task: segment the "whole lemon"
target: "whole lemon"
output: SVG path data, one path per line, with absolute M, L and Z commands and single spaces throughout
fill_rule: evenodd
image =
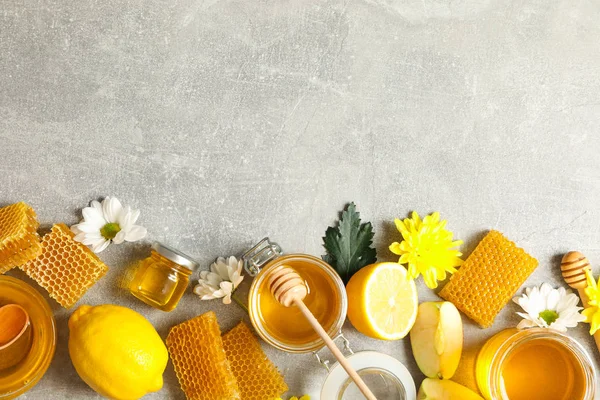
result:
M 68 323 L 70 331 L 69 344 L 69 351 L 72 362 L 78 374 L 90 387 L 103 396 L 117 400 L 131 400 L 138 399 L 148 393 L 160 390 L 163 385 L 163 375 L 168 359 L 168 352 L 162 340 L 152 325 L 140 314 L 128 308 L 114 305 L 104 305 L 96 306 L 82 305 L 71 316 Z

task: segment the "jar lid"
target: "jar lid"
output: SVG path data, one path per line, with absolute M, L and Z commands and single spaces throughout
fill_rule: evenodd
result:
M 153 249 L 162 256 L 179 265 L 188 269 L 192 272 L 199 264 L 189 256 L 171 247 L 165 245 L 155 241 L 152 245 L 152 249 Z
M 374 390 L 387 390 L 387 393 L 376 393 L 377 398 L 381 400 L 389 399 L 416 400 L 416 387 L 414 381 L 407 368 L 399 361 L 388 355 L 373 351 L 361 351 L 346 357 L 351 365 L 365 381 L 368 375 L 372 376 L 377 384 L 370 385 L 366 382 Z M 321 399 L 343 400 L 357 398 L 365 398 L 360 393 L 345 370 L 339 363 L 335 363 L 326 379 L 321 391 Z M 352 391 L 356 391 L 356 398 L 351 395 Z M 382 384 L 381 380 L 390 384 Z

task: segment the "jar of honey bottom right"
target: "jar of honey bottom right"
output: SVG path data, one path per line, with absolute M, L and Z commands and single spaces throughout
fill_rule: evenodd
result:
M 476 378 L 479 389 L 487 400 L 529 400 L 533 399 L 556 400 L 594 400 L 597 387 L 596 377 L 593 363 L 584 348 L 575 340 L 557 331 L 540 328 L 533 328 L 523 330 L 507 329 L 500 332 L 488 340 L 479 352 L 476 363 Z

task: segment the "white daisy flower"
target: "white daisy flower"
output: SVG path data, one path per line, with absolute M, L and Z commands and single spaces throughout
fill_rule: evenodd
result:
M 243 279 L 242 273 L 243 261 L 231 256 L 227 259 L 220 257 L 210 266 L 210 271 L 202 271 L 198 282 L 193 291 L 203 300 L 207 300 L 223 298 L 223 304 L 230 304 L 232 295 Z
M 552 288 L 549 284 L 544 283 L 539 287 L 526 288 L 525 293 L 519 297 L 515 297 L 513 301 L 520 305 L 525 312 L 517 312 L 518 315 L 524 318 L 516 327 L 520 329 L 538 326 L 539 327 L 555 329 L 562 332 L 566 332 L 568 328 L 576 327 L 578 323 L 584 321 L 585 317 L 578 312 L 584 308 L 578 307 L 579 297 L 570 291 L 566 291 L 563 287 L 556 289 Z
M 90 207 L 85 207 L 82 212 L 84 219 L 78 224 L 71 226 L 71 230 L 75 235 L 74 239 L 86 245 L 90 246 L 95 253 L 99 253 L 105 249 L 111 243 L 119 244 L 125 241 L 131 242 L 139 240 L 145 237 L 147 233 L 146 228 L 135 224 L 140 214 L 139 210 L 131 210 L 131 207 L 124 208 L 119 200 L 113 197 L 106 197 L 101 203 L 97 201 L 92 201 Z

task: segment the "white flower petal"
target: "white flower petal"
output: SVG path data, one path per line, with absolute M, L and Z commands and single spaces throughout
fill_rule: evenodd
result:
M 93 223 L 92 223 L 83 222 L 78 224 L 74 225 L 75 229 L 76 229 L 80 232 L 91 233 L 99 233 L 102 226 L 101 225 L 97 225 Z
M 147 235 L 147 231 L 144 227 L 137 225 L 133 225 L 125 234 L 125 240 L 129 242 L 132 242 L 140 240 L 146 236 Z
M 236 271 L 232 276 L 231 281 L 235 289 L 243 281 L 243 277 L 238 275 Z
M 228 264 L 229 270 L 236 270 L 238 265 L 238 262 L 236 258 L 237 257 L 231 256 L 228 259 Z
M 131 211 L 129 214 L 130 222 L 131 224 L 135 224 L 137 220 L 138 219 L 140 214 L 140 210 L 131 210 Z
M 223 304 L 230 304 L 231 302 L 231 293 L 226 294 L 223 298 Z
M 209 272 L 206 277 L 205 281 L 210 285 L 215 287 L 218 288 L 223 280 L 219 275 L 213 272 Z
M 549 328 L 562 332 L 566 332 L 567 331 L 567 327 L 557 321 L 556 321 L 550 325 Z
M 93 207 L 87 207 L 82 210 L 82 212 L 85 222 L 97 224 L 97 225 L 102 226 L 106 224 L 106 222 L 103 215 L 101 211 Z
M 522 319 L 517 326 L 517 329 L 521 329 L 530 328 L 536 326 L 532 321 L 526 319 Z
M 104 240 L 103 242 L 99 242 L 95 244 L 92 246 L 92 250 L 96 253 L 99 253 L 106 249 L 110 243 L 110 241 Z
M 114 223 L 118 223 L 120 217 L 122 212 L 123 212 L 123 208 L 121 202 L 117 199 L 113 197 L 108 197 L 103 200 L 102 205 L 104 217 L 107 222 Z
M 219 258 L 214 264 L 213 262 L 214 270 L 215 272 L 224 279 L 224 280 L 229 279 L 228 267 L 223 258 Z
M 223 292 L 230 295 L 233 291 L 233 285 L 232 283 L 227 281 L 223 281 L 220 285 L 221 290 L 223 290 Z
M 115 244 L 121 244 L 125 239 L 126 233 L 122 230 L 118 232 L 112 240 Z
M 534 321 L 534 317 L 533 319 L 529 314 L 525 313 L 517 312 L 516 314 L 525 319 L 527 319 L 531 321 Z
M 202 297 L 207 296 L 212 296 L 215 291 L 205 285 L 199 284 L 194 287 L 193 292 L 198 295 Z
M 130 229 L 131 225 L 130 221 L 129 223 L 130 217 L 130 208 L 128 205 L 127 207 L 123 207 L 123 210 L 119 216 L 117 222 L 121 228 L 121 229 L 126 231 Z
M 88 246 L 100 246 L 107 240 L 102 237 L 96 237 L 88 235 L 86 236 L 85 236 L 83 240 L 80 240 L 81 243 Z
M 572 293 L 567 293 L 559 302 L 557 306 L 557 312 L 561 313 L 568 309 L 573 308 L 578 308 L 577 305 L 579 304 L 579 300 L 580 300 L 578 296 Z
M 544 307 L 548 310 L 556 310 L 559 302 L 561 298 L 558 290 L 552 290 L 547 294 L 546 301 L 546 307 Z
M 547 283 L 545 282 L 541 285 L 540 289 L 540 293 L 545 299 L 548 295 L 553 289 L 548 283 Z
M 78 232 L 80 233 L 76 233 L 73 239 L 78 242 L 83 242 L 85 239 L 86 238 L 86 234 L 83 232 Z
M 101 203 L 95 200 L 90 203 L 90 205 L 91 207 L 97 209 L 103 216 L 103 211 Z

